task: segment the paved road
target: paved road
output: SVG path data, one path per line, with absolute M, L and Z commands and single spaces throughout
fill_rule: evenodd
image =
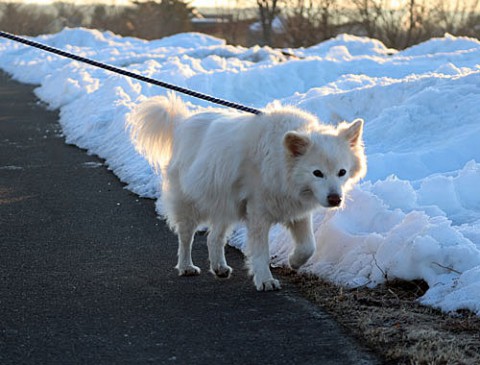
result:
M 122 183 L 96 158 L 75 147 L 66 145 L 60 134 L 57 112 L 48 111 L 35 100 L 31 87 L 14 82 L 0 73 L 0 364 L 144 364 L 378 364 L 371 354 L 361 349 L 324 313 L 299 296 L 290 284 L 281 292 L 257 293 L 244 269 L 242 255 L 234 249 L 228 249 L 227 257 L 235 272 L 230 280 L 217 280 L 207 273 L 207 251 L 204 237 L 198 237 L 194 249 L 194 260 L 205 270 L 199 278 L 179 278 L 173 268 L 176 261 L 176 238 L 155 215 L 153 200 L 139 198 L 123 188 Z

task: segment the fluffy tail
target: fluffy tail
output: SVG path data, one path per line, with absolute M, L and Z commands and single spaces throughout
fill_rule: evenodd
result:
M 167 97 L 161 96 L 150 98 L 138 105 L 127 117 L 127 127 L 130 132 L 130 137 L 137 151 L 143 155 L 152 167 L 159 171 L 168 163 L 171 158 L 175 125 L 190 115 L 183 101 L 170 92 Z

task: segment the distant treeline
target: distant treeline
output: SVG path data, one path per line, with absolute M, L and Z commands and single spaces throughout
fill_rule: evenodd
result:
M 435 36 L 441 36 L 446 33 L 480 38 L 479 0 L 352 0 L 348 2 L 341 0 L 236 0 L 239 7 L 210 9 L 209 14 L 203 14 L 183 0 L 157 0 L 159 1 L 133 2 L 128 6 L 113 6 L 104 4 L 80 5 L 59 2 L 48 5 L 25 4 L 12 2 L 0 3 L 0 29 L 17 34 L 34 35 L 57 32 L 66 27 L 85 27 L 111 31 L 124 36 L 132 36 L 147 39 L 155 39 L 180 32 L 199 31 L 225 38 L 229 43 L 250 46 L 254 44 L 266 44 L 276 47 L 292 47 L 309 46 L 343 33 L 347 33 L 379 39 L 389 47 L 402 49 Z
M 177 33 L 191 30 L 191 20 L 194 8 L 189 7 L 184 1 L 171 0 L 158 2 L 149 1 L 140 3 L 133 2 L 130 6 L 114 6 L 102 4 L 90 5 L 77 5 L 73 3 L 56 2 L 50 5 L 26 4 L 12 2 L 0 4 L 0 29 L 17 34 L 34 35 L 57 32 L 66 27 L 86 27 L 104 30 L 109 30 L 115 33 L 126 36 L 133 36 L 148 39 L 158 38 Z

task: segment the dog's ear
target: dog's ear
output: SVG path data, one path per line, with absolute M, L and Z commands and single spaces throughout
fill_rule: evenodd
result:
M 284 145 L 289 153 L 293 156 L 296 157 L 304 155 L 307 152 L 311 145 L 311 139 L 306 135 L 294 131 L 290 131 L 285 134 L 284 139 Z
M 351 124 L 342 123 L 339 127 L 339 131 L 338 135 L 342 137 L 348 141 L 351 147 L 354 147 L 361 143 L 362 138 L 364 121 L 361 119 L 355 119 Z

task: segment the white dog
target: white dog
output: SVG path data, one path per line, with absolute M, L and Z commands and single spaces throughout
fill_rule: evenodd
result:
M 197 275 L 201 270 L 192 263 L 191 250 L 194 234 L 199 225 L 209 226 L 208 247 L 211 272 L 220 277 L 229 277 L 232 270 L 225 260 L 224 245 L 231 228 L 238 222 L 245 223 L 248 231 L 247 248 L 248 265 L 257 291 L 280 289 L 280 283 L 270 273 L 268 236 L 270 228 L 274 223 L 281 223 L 290 229 L 296 245 L 288 260 L 292 268 L 297 269 L 311 257 L 315 249 L 311 218 L 311 212 L 320 207 L 330 208 L 342 206 L 345 194 L 366 172 L 366 161 L 362 139 L 363 121 L 359 119 L 350 124 L 342 122 L 337 128 L 322 124 L 312 115 L 291 107 L 280 107 L 268 109 L 259 115 L 227 111 L 190 113 L 179 98 L 170 97 L 154 97 L 140 104 L 130 115 L 128 121 L 132 140 L 138 151 L 144 155 L 152 166 L 161 171 L 163 180 L 161 199 L 168 223 L 179 236 L 178 263 L 176 267 L 181 275 Z

